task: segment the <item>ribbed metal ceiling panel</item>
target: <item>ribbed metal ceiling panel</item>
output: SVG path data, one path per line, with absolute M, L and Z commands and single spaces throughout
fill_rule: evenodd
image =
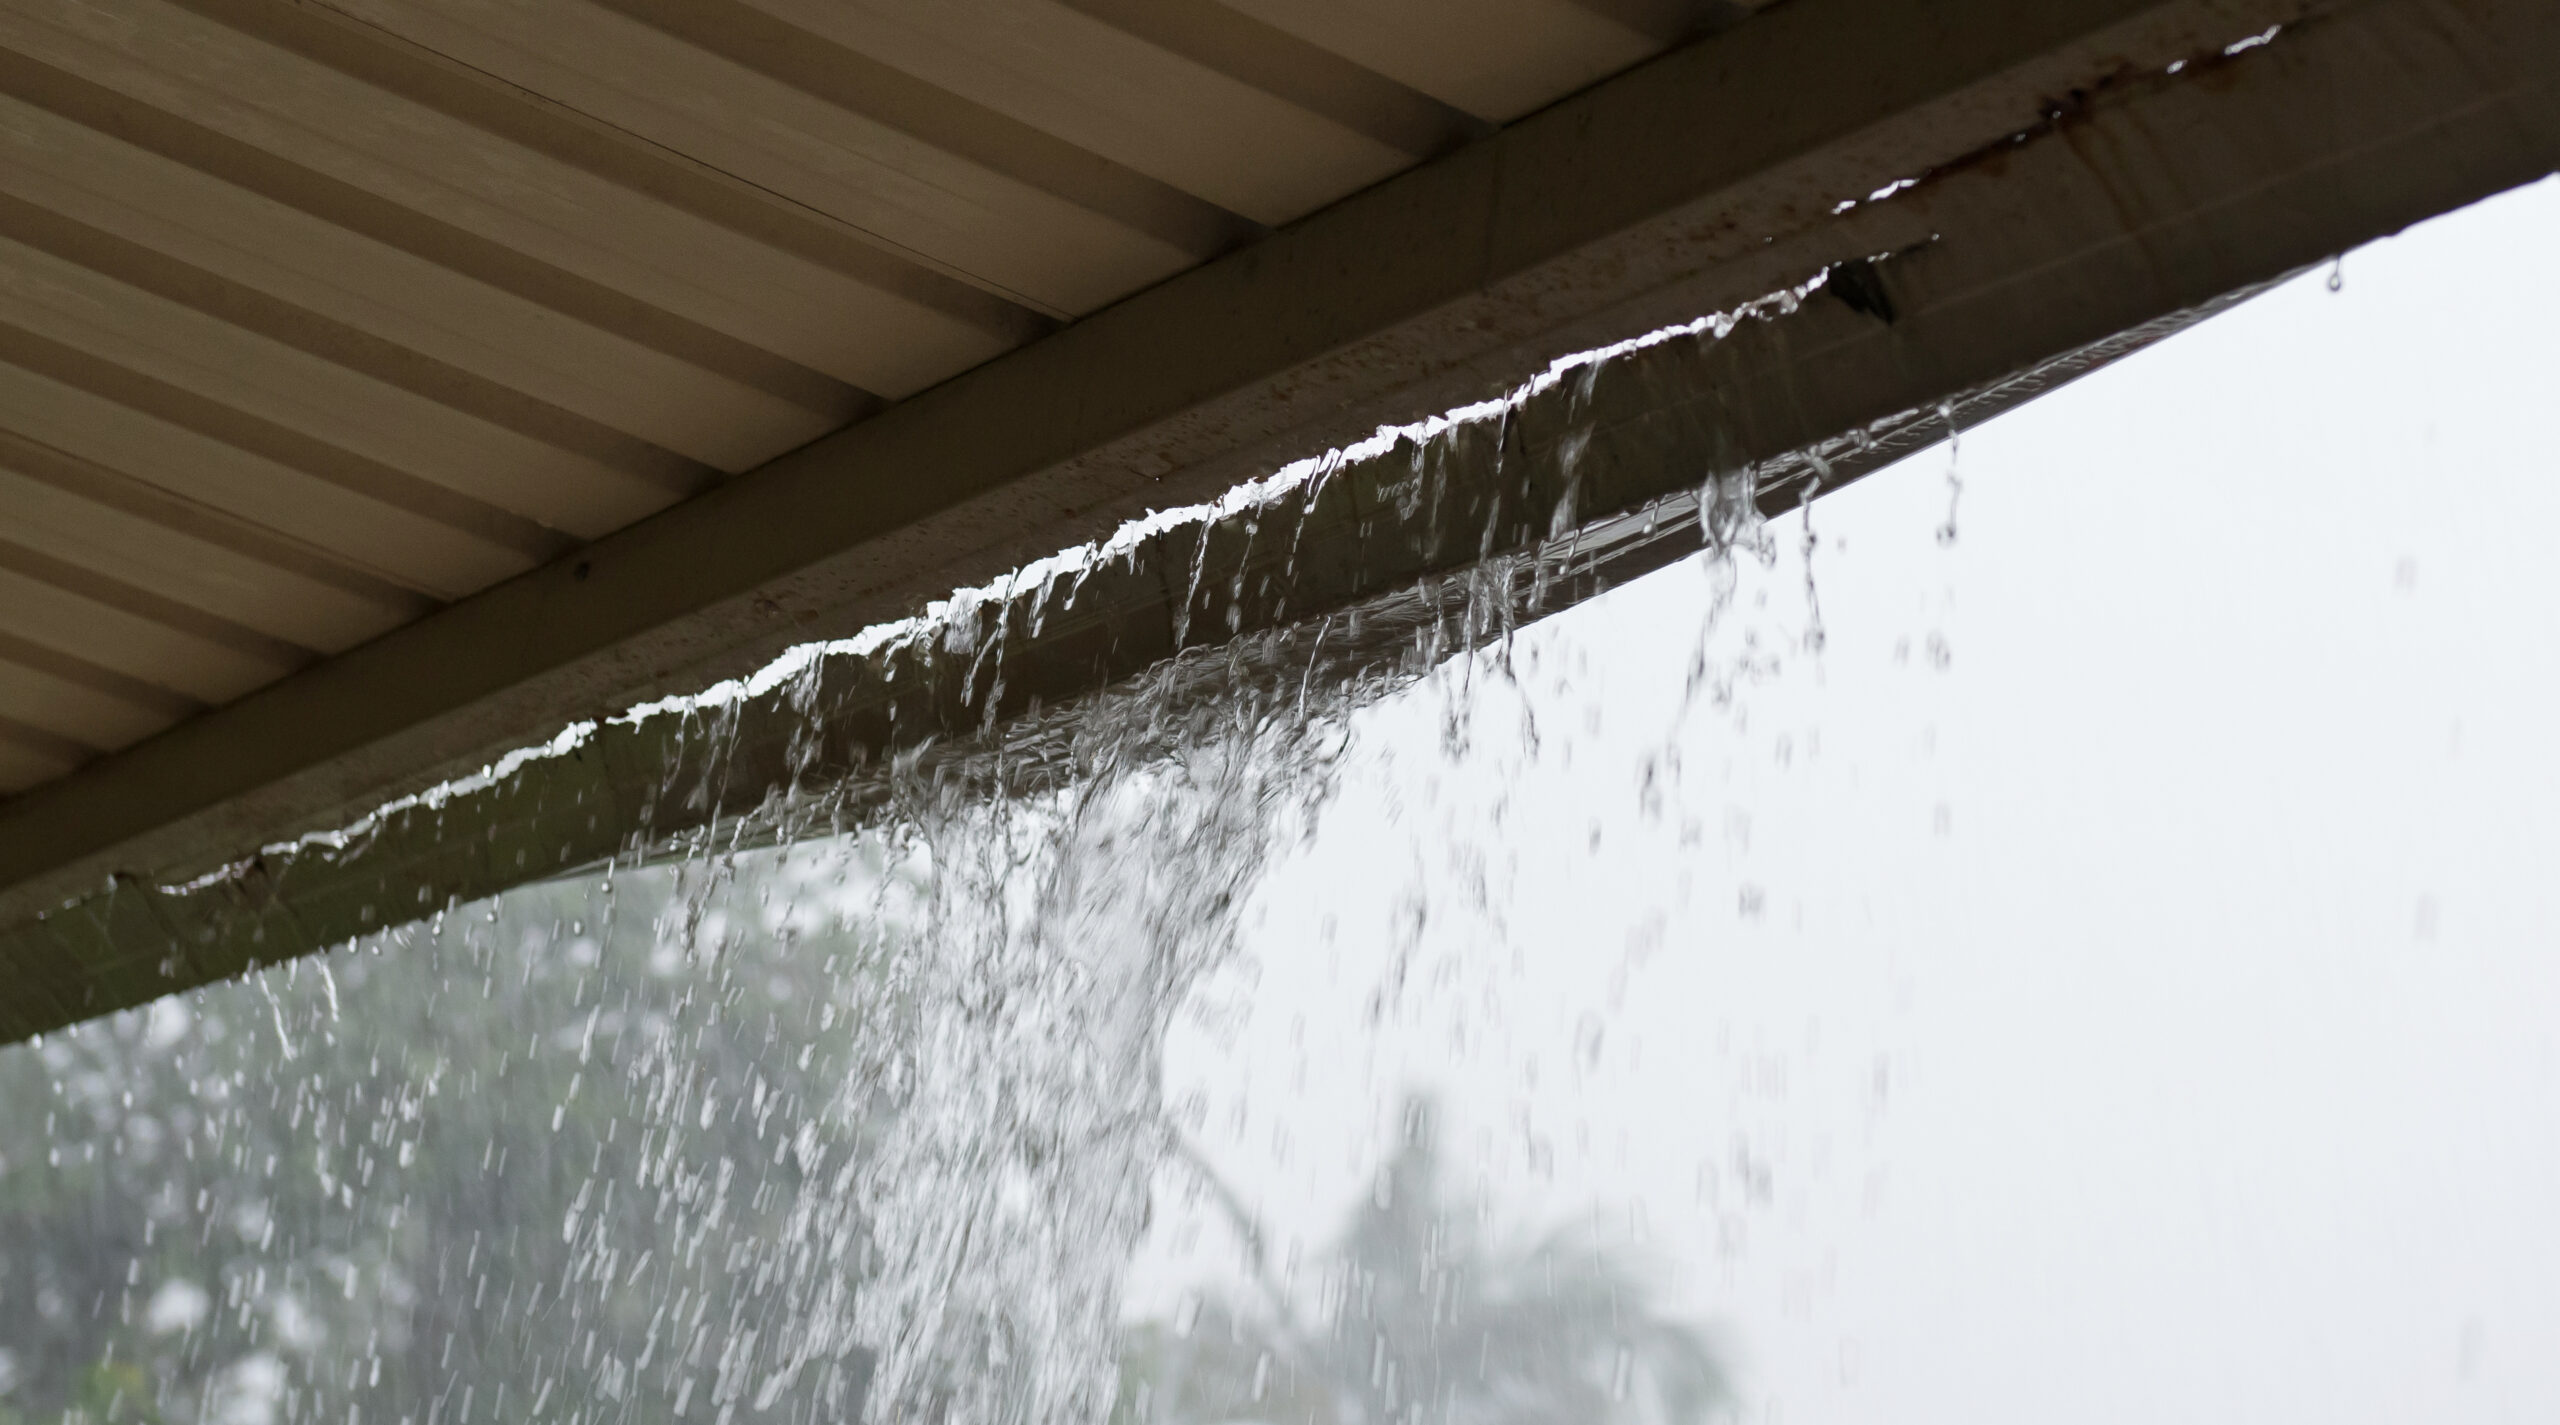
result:
M 0 12 L 0 670 L 0 794 L 24 790 L 557 556 L 1645 58 L 1721 7 L 1650 0 L 466 0 L 4 0 Z

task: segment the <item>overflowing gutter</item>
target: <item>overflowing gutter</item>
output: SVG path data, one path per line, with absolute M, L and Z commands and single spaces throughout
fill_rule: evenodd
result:
M 1054 708 L 1147 678 L 1198 677 L 1225 690 L 1401 667 L 1699 548 L 1720 490 L 1775 513 L 2359 243 L 2560 168 L 2560 15 L 2501 0 L 1933 6 L 1801 0 L 1564 103 L 561 561 L 0 808 L 0 1040 L 15 1039 L 416 918 L 538 876 L 707 834 L 788 835 L 776 797 L 794 787 L 858 809 L 865 771 L 907 757 L 1031 750 Z M 764 687 L 634 720 L 623 709 L 750 673 L 795 644 L 856 635 L 1165 506 L 1200 500 L 1401 423 L 1473 406 L 1472 414 L 1195 520 L 1163 522 L 1091 564 L 1068 606 L 1055 582 L 944 608 L 937 629 L 987 656 L 928 656 L 931 639 L 885 637 L 811 655 Z M 554 738 L 573 721 L 592 728 L 499 774 L 367 819 L 380 806 Z M 1570 352 L 1721 311 L 1728 319 L 1539 379 Z

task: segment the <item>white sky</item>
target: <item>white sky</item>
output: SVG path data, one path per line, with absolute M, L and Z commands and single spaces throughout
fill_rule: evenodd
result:
M 1941 547 L 1950 454 L 1941 447 L 1821 503 L 1815 573 L 1828 645 L 1805 654 L 1797 520 L 1715 639 L 1784 655 L 1729 711 L 1680 704 L 1707 581 L 1686 565 L 1551 621 L 1523 640 L 1524 690 L 1478 689 L 1473 751 L 1441 752 L 1442 689 L 1371 713 L 1340 797 L 1260 892 L 1248 963 L 1203 996 L 1235 1020 L 1177 1032 L 1169 1087 L 1200 1102 L 1198 1137 L 1286 1242 L 1314 1255 L 1380 1159 L 1405 1085 L 1436 1086 L 1452 1121 L 1452 1156 L 1512 1231 L 1582 1219 L 1650 1265 L 1684 1312 L 1714 1324 L 1745 1370 L 1749 1421 L 1996 1422 L 2546 1420 L 2560 1418 L 2560 604 L 2560 466 L 2547 434 L 2560 383 L 2560 185 L 2544 183 L 2348 256 L 2340 294 L 2316 274 L 1963 437 L 1959 540 Z M 1133 1280 L 1132 1311 L 1154 1313 L 1225 1258 L 1198 1215 L 1167 1210 Z M 1677 759 L 1658 814 L 1641 804 L 1640 767 Z M 1382 993 L 1414 907 L 1424 912 L 1398 991 Z

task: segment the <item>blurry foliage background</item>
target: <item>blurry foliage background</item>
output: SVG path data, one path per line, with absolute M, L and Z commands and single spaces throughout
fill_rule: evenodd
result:
M 167 1425 L 473 1425 L 477 1422 L 860 1419 L 870 1358 L 811 1336 L 813 1294 L 862 1276 L 866 1244 L 840 1230 L 854 1163 L 895 1106 L 883 1043 L 904 1033 L 895 950 L 917 921 L 918 870 L 866 842 L 531 887 L 402 936 L 283 966 L 0 1053 L 0 1422 L 163 1422 Z M 1342 1226 L 1334 1260 L 1293 1284 L 1264 1273 L 1128 1332 L 1115 1421 L 1313 1423 L 1694 1420 L 1727 1399 L 1724 1372 L 1703 1337 L 1654 1313 L 1639 1273 L 1562 1237 L 1506 1251 L 1443 1200 L 1428 1102 L 1414 1102 L 1401 1148 Z
M 540 885 L 445 919 L 434 933 L 285 966 L 0 1054 L 0 1419 L 167 1422 L 673 1420 L 751 1387 L 734 1380 L 771 1322 L 781 1225 L 803 1192 L 850 1157 L 860 1115 L 841 1112 L 848 979 L 876 949 L 839 920 L 813 932 L 765 919 L 774 884 L 740 884 L 701 864 L 590 883 Z M 830 1386 L 818 1370 L 791 1383 L 814 1410 Z

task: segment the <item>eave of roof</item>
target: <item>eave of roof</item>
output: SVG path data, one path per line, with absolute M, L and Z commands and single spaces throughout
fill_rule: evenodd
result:
M 1754 372 L 1733 372 L 1764 455 L 1950 397 L 2007 389 L 2002 378 L 2199 307 L 2377 234 L 2545 172 L 2560 160 L 2560 24 L 2541 6 L 2492 0 L 2375 0 L 2337 5 L 1976 5 L 1958 13 L 1855 0 L 1806 0 L 1670 56 L 1125 303 L 640 526 L 67 780 L 62 787 L 0 808 L 0 866 L 15 874 L 10 976 L 57 986 L 19 1032 L 113 1006 L 158 983 L 111 940 L 24 921 L 113 870 L 182 871 L 338 818 L 587 714 L 746 667 L 791 642 L 906 612 L 920 600 L 1368 429 L 1485 393 L 1580 345 L 1737 302 L 1869 253 L 1896 252 L 1857 306 L 1829 303 Z M 507 867 L 412 866 L 399 890 L 479 894 L 505 883 Z M 416 902 L 349 882 L 343 934 Z M 1686 481 L 1699 452 L 1660 449 L 1657 480 Z M 212 908 L 156 906 L 153 925 L 211 925 Z M 1849 202 L 1905 178 L 1921 181 L 1885 202 Z M 2222 51 L 2281 22 L 2280 43 Z M 229 972 L 212 953 L 185 978 Z M 150 891 L 128 880 L 127 915 Z

